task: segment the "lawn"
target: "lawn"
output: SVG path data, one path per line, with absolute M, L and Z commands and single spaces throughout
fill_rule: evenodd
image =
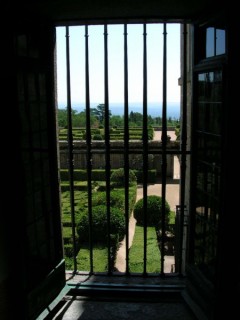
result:
M 135 232 L 131 248 L 129 254 L 129 266 L 130 272 L 139 273 L 143 273 L 144 251 L 143 245 L 144 241 L 144 228 L 139 226 L 135 226 Z M 147 264 L 146 268 L 148 273 L 160 273 L 160 262 L 161 260 L 160 253 L 157 242 L 156 232 L 154 227 L 147 227 L 147 239 L 146 243 L 147 253 Z

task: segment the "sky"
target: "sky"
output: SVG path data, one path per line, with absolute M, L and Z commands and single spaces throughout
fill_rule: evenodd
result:
M 120 103 L 124 101 L 124 25 L 108 25 L 108 63 L 109 95 L 109 103 Z M 163 31 L 163 24 L 147 24 L 147 85 L 148 102 L 162 102 Z M 128 25 L 128 82 L 129 102 L 142 102 L 143 92 L 143 24 Z M 90 103 L 104 103 L 104 25 L 93 26 L 93 25 L 88 27 L 89 38 L 89 67 L 90 89 Z M 70 37 L 70 64 L 71 86 L 71 103 L 85 103 L 85 26 L 73 26 L 69 27 Z M 167 98 L 168 102 L 180 102 L 180 88 L 178 84 L 178 79 L 180 76 L 180 24 L 167 24 Z M 65 27 L 57 27 L 57 78 L 58 104 L 65 105 L 67 100 L 66 85 L 66 46 Z

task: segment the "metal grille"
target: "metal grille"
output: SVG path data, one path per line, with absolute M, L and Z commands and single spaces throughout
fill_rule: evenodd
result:
M 112 275 L 118 273 L 114 265 L 118 247 L 113 236 L 112 223 L 112 201 L 111 194 L 112 190 L 111 179 L 112 170 L 111 165 L 113 156 L 123 154 L 124 188 L 124 195 L 125 243 L 125 269 L 124 274 L 132 274 L 130 256 L 129 222 L 130 198 L 130 186 L 129 181 L 131 168 L 130 163 L 130 156 L 135 154 L 141 158 L 142 166 L 143 210 L 144 214 L 142 230 L 143 234 L 142 250 L 143 254 L 142 269 L 140 275 L 146 276 L 153 273 L 148 271 L 148 259 L 149 255 L 148 250 L 148 208 L 149 166 L 149 155 L 160 155 L 161 167 L 161 226 L 156 231 L 156 241 L 158 241 L 160 254 L 159 265 L 159 271 L 152 274 L 163 276 L 166 274 L 165 266 L 166 248 L 169 243 L 169 229 L 173 234 L 177 230 L 173 243 L 177 241 L 173 255 L 174 261 L 171 265 L 171 273 L 182 274 L 182 268 L 184 233 L 185 189 L 186 158 L 189 153 L 186 148 L 187 142 L 186 128 L 187 124 L 187 105 L 186 97 L 187 93 L 186 66 L 186 26 L 183 26 L 181 38 L 183 42 L 182 60 L 182 89 L 183 95 L 181 105 L 181 138 L 178 144 L 169 144 L 168 137 L 167 110 L 168 106 L 167 95 L 167 80 L 168 75 L 167 68 L 168 63 L 167 58 L 167 23 L 162 23 L 163 35 L 159 35 L 159 40 L 162 36 L 163 49 L 162 74 L 158 77 L 162 79 L 162 105 L 159 109 L 159 116 L 162 117 L 161 140 L 157 143 L 150 143 L 148 132 L 148 87 L 147 30 L 148 24 L 142 24 L 143 35 L 143 48 L 142 53 L 143 59 L 142 70 L 143 77 L 142 100 L 143 104 L 142 128 L 142 138 L 133 145 L 130 139 L 129 117 L 128 52 L 128 24 L 123 24 L 124 70 L 123 69 L 124 97 L 123 107 L 124 113 L 124 133 L 122 142 L 113 142 L 110 138 L 110 131 L 109 80 L 108 76 L 109 70 L 108 43 L 108 25 L 98 26 L 103 28 L 104 60 L 104 141 L 97 142 L 92 139 L 90 99 L 91 101 L 89 76 L 90 61 L 89 57 L 88 26 L 85 26 L 85 95 L 86 107 L 85 111 L 86 121 L 86 133 L 84 141 L 78 142 L 73 139 L 70 63 L 69 27 L 66 25 L 66 61 L 67 111 L 68 118 L 67 133 L 67 149 L 69 184 L 72 237 L 71 241 L 72 247 L 73 272 L 86 271 L 93 275 L 99 271 L 95 269 L 94 257 L 93 198 L 93 155 L 100 154 L 104 156 L 105 186 L 104 198 L 101 203 L 105 205 L 106 223 L 106 269 L 102 271 Z M 89 255 L 89 270 L 79 270 L 78 263 L 78 254 L 82 249 L 76 230 L 79 214 L 76 214 L 75 179 L 75 170 L 78 169 L 73 158 L 78 154 L 84 154 L 87 180 L 87 199 L 88 225 L 89 229 L 87 243 Z M 180 184 L 179 203 L 175 203 L 177 208 L 175 226 L 170 227 L 166 219 L 168 176 L 168 159 L 176 156 L 180 161 L 179 171 L 180 177 Z M 60 152 L 66 152 L 66 146 L 61 145 Z

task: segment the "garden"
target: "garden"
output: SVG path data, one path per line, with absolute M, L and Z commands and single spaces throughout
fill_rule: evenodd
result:
M 143 272 L 143 261 L 144 251 L 143 247 L 144 239 L 144 230 L 143 199 L 136 202 L 137 184 L 137 177 L 133 170 L 129 170 L 128 205 L 128 215 L 125 214 L 125 179 L 124 170 L 121 168 L 112 171 L 110 181 L 111 188 L 109 192 L 110 208 L 108 213 L 106 203 L 106 183 L 104 175 L 100 174 L 94 173 L 95 180 L 91 182 L 91 196 L 90 194 L 91 208 L 89 205 L 88 183 L 87 180 L 80 182 L 75 179 L 74 184 L 74 205 L 75 217 L 76 253 L 77 269 L 83 271 L 87 271 L 91 270 L 91 260 L 94 272 L 104 272 L 108 270 L 108 246 L 110 243 L 110 258 L 111 268 L 114 272 L 115 266 L 116 256 L 119 246 L 125 235 L 126 220 L 133 213 L 137 221 L 132 245 L 129 252 L 129 264 L 130 272 Z M 147 237 L 146 241 L 147 251 L 147 272 L 160 272 L 160 254 L 157 233 L 161 227 L 161 198 L 157 196 L 148 196 L 147 229 Z M 63 235 L 65 255 L 66 269 L 70 270 L 74 270 L 72 225 L 70 193 L 66 172 L 63 172 L 61 176 L 62 191 L 61 195 L 62 215 Z M 175 217 L 175 213 L 170 211 L 170 207 L 166 203 L 166 223 L 174 223 Z M 91 217 L 89 217 L 89 207 L 91 210 Z M 110 221 L 107 220 L 109 214 Z

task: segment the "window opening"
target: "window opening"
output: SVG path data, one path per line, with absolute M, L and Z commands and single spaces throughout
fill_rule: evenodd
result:
M 180 77 L 180 25 L 167 23 L 139 24 L 68 26 L 57 28 L 57 77 L 60 162 L 63 234 L 67 269 L 92 273 L 106 272 L 112 275 L 116 272 L 146 274 L 181 273 L 183 230 L 185 190 L 183 184 L 179 193 L 179 177 L 184 181 L 186 156 L 186 97 L 183 100 L 180 120 L 180 89 L 177 82 Z M 116 267 L 119 250 L 123 252 L 123 269 Z M 140 197 L 143 201 L 137 214 L 136 207 Z M 150 210 L 158 210 L 157 218 L 151 216 Z M 182 85 L 186 87 L 186 72 L 184 73 Z M 130 223 L 134 224 L 134 235 L 131 235 L 132 228 Z M 136 190 L 142 186 L 142 194 Z M 171 260 L 170 271 L 166 268 Z M 186 46 L 183 56 L 186 60 Z

